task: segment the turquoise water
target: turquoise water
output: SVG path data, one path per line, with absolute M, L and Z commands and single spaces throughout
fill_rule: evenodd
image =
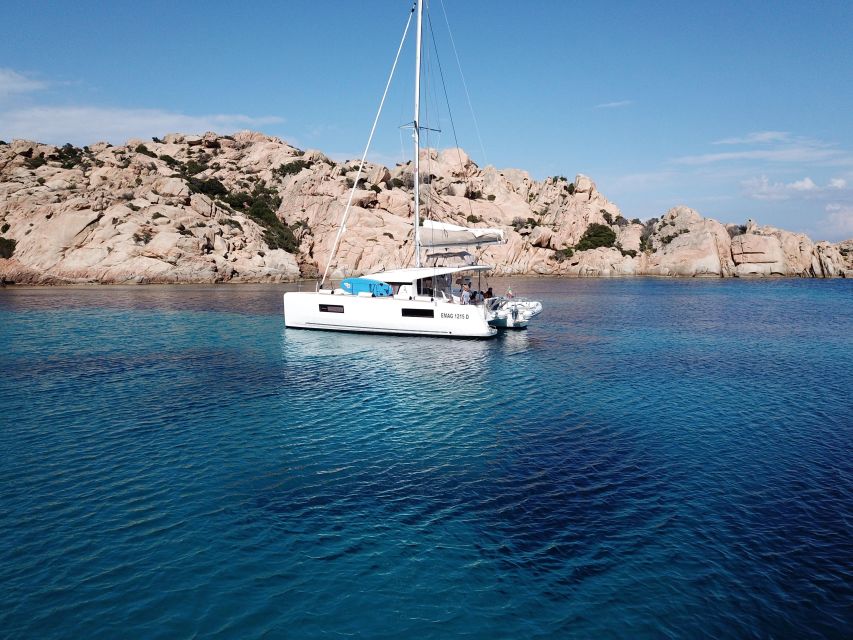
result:
M 853 282 L 841 281 L 542 280 L 513 280 L 514 290 L 543 300 L 546 310 L 531 329 L 484 341 L 359 336 L 283 329 L 280 286 L 162 287 L 0 290 L 0 394 L 0 636 L 14 638 L 351 638 L 439 638 L 850 637 L 853 595 Z

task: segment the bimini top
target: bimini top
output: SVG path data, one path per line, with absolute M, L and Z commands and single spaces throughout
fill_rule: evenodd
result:
M 488 271 L 494 267 L 487 265 L 468 265 L 470 266 L 448 267 L 429 267 L 411 268 L 392 270 L 370 274 L 366 274 L 361 278 L 376 280 L 391 284 L 411 283 L 420 279 L 468 271 Z
M 346 292 L 354 295 L 358 295 L 364 293 L 372 295 L 374 297 L 387 297 L 393 294 L 392 288 L 389 284 L 369 278 L 359 278 L 355 277 L 344 279 L 341 283 L 341 288 Z
M 501 244 L 506 242 L 503 229 L 466 227 L 429 220 L 425 220 L 419 230 L 420 244 L 424 247 L 444 247 Z

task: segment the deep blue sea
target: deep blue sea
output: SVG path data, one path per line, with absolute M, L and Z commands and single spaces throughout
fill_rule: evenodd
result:
M 355 335 L 284 329 L 280 285 L 4 289 L 0 298 L 0 638 L 808 638 L 853 636 L 853 282 L 808 280 L 516 279 L 513 290 L 544 301 L 545 310 L 529 329 L 485 341 Z

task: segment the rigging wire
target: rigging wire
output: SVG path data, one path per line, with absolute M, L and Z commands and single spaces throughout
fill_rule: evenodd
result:
M 469 216 L 474 217 L 471 199 L 467 197 L 471 187 L 470 180 L 463 164 L 460 147 L 454 122 L 442 66 L 441 65 L 433 27 L 428 14 L 428 24 L 431 38 L 434 50 L 447 108 L 450 123 L 459 162 L 460 170 L 464 172 L 463 174 L 466 191 L 466 198 L 469 210 Z
M 346 223 L 352 203 L 364 166 L 365 162 L 388 92 L 404 44 L 406 39 L 415 9 L 416 4 L 410 11 L 401 41 L 399 46 L 374 120 L 364 152 L 360 161 L 356 177 L 346 206 L 342 217 L 332 250 L 321 280 L 318 284 L 318 290 L 322 287 L 334 259 L 343 233 L 346 227 Z
M 434 96 L 434 86 L 432 68 L 432 51 L 427 45 L 424 58 L 427 71 L 425 75 L 426 80 L 424 88 L 426 96 L 424 120 L 426 127 L 426 143 L 427 156 L 426 161 L 427 177 L 426 181 L 427 189 L 426 215 L 424 220 L 432 220 L 435 205 L 433 189 L 432 148 L 436 146 L 433 140 L 434 129 L 431 119 L 432 108 L 431 100 Z M 430 6 L 428 0 L 425 3 L 425 10 L 428 24 L 430 19 Z M 433 293 L 437 280 L 435 272 L 433 278 Z M 433 259 L 433 269 L 437 268 L 437 261 Z M 438 109 L 434 110 L 438 118 Z M 422 230 L 418 229 L 418 234 Z
M 474 122 L 475 128 L 480 145 L 481 151 L 483 155 L 483 164 L 487 166 L 488 162 L 480 131 L 480 130 L 472 104 L 469 92 L 458 53 L 452 33 L 443 0 L 440 0 L 442 10 L 450 39 L 465 92 L 472 118 Z

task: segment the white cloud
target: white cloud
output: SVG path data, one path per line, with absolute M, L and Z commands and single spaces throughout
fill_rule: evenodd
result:
M 702 154 L 675 158 L 673 162 L 686 165 L 701 165 L 731 161 L 754 160 L 776 162 L 799 163 L 814 163 L 819 162 L 831 164 L 845 165 L 853 163 L 853 159 L 849 154 L 837 149 L 808 146 L 793 146 L 783 148 Z
M 823 228 L 830 237 L 838 240 L 853 239 L 853 205 L 849 204 L 829 203 L 825 209 L 828 215 L 822 220 Z
M 678 178 L 678 174 L 672 171 L 664 170 L 619 175 L 613 178 L 610 182 L 611 187 L 626 189 L 642 189 L 657 188 L 662 185 L 671 183 L 674 179 Z
M 158 109 L 135 109 L 83 106 L 54 107 L 48 106 L 37 106 L 0 112 L 0 139 L 21 138 L 56 144 L 71 142 L 77 144 L 90 144 L 97 141 L 122 143 L 131 138 L 147 138 L 171 132 L 192 133 L 202 133 L 209 131 L 225 133 L 282 122 L 280 117 L 253 117 L 241 114 L 190 115 Z
M 0 99 L 15 95 L 30 93 L 41 90 L 47 87 L 47 84 L 41 81 L 26 77 L 26 76 L 8 68 L 0 68 Z
M 785 186 L 790 189 L 796 191 L 804 192 L 809 191 L 814 191 L 818 189 L 818 187 L 810 177 L 807 177 L 801 180 L 793 182 Z
M 776 131 L 763 131 L 750 133 L 742 137 L 732 137 L 719 140 L 711 143 L 717 145 L 729 145 L 752 144 L 783 142 L 790 139 L 790 135 L 788 132 Z
M 596 109 L 603 109 L 616 108 L 628 106 L 635 102 L 632 100 L 621 100 L 612 102 L 602 103 L 595 106 Z
M 753 178 L 740 182 L 746 196 L 758 200 L 787 200 L 795 198 L 824 196 L 842 191 L 846 188 L 846 180 L 840 178 L 832 179 L 824 186 L 820 186 L 809 177 L 787 183 L 783 182 L 771 182 L 765 175 L 758 178 Z
M 804 136 L 794 136 L 788 132 L 776 131 L 754 132 L 742 137 L 727 138 L 713 142 L 714 145 L 747 145 L 752 147 L 740 150 L 699 154 L 679 157 L 671 161 L 677 164 L 697 166 L 726 163 L 747 162 L 797 163 L 818 164 L 829 166 L 853 166 L 853 155 L 836 144 Z

